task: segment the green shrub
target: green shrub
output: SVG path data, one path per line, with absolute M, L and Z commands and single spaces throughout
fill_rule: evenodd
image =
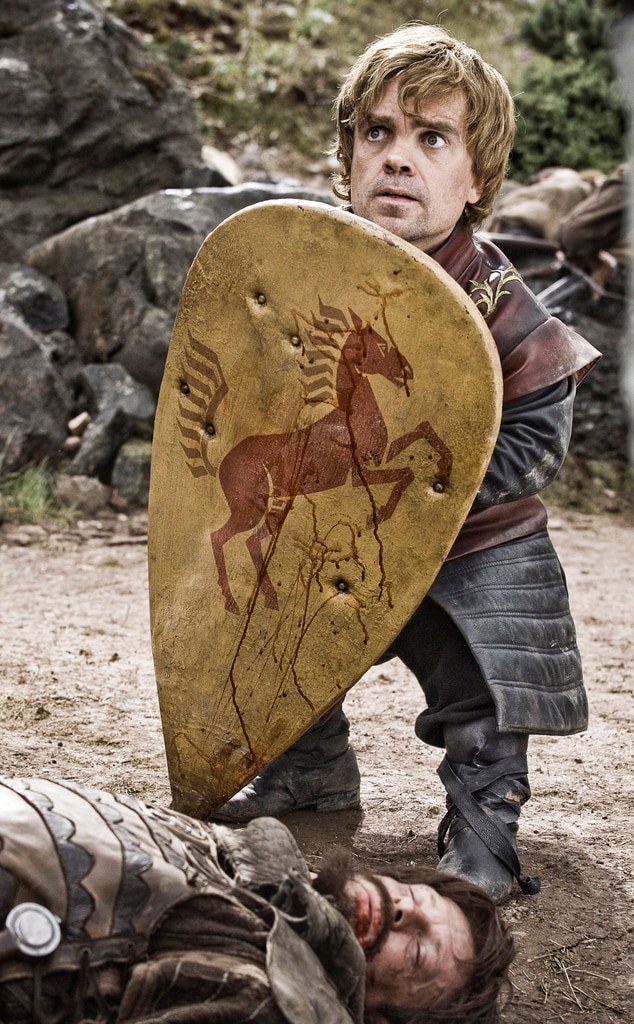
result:
M 591 167 L 608 173 L 625 159 L 626 107 L 618 87 L 610 59 L 607 39 L 610 17 L 598 0 L 543 0 L 534 14 L 522 23 L 521 37 L 537 51 L 522 77 L 516 101 L 519 117 L 516 143 L 512 163 L 512 177 L 522 180 L 544 167 L 562 165 L 581 171 Z

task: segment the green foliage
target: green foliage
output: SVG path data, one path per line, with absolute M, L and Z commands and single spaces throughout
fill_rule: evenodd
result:
M 158 54 L 189 85 L 197 107 L 204 140 L 237 156 L 250 144 L 298 158 L 296 164 L 319 160 L 332 144 L 332 103 L 347 68 L 370 41 L 411 20 L 438 22 L 458 38 L 464 39 L 504 74 L 517 97 L 519 129 L 512 167 L 513 176 L 522 179 L 546 166 L 563 164 L 582 170 L 591 166 L 608 172 L 624 158 L 625 113 L 612 73 L 605 33 L 611 16 L 598 0 L 475 0 L 455 0 L 444 8 L 432 0 L 252 0 L 101 0 L 104 6 L 148 38 Z M 293 174 L 293 163 L 284 164 Z
M 555 165 L 568 166 L 580 171 L 590 168 L 608 172 L 625 159 L 626 109 L 616 81 L 610 60 L 607 38 L 610 17 L 598 0 L 544 0 L 534 14 L 522 23 L 521 37 L 538 52 L 524 72 L 516 100 L 519 116 L 517 139 L 512 162 L 512 177 L 523 180 L 542 168 Z
M 213 62 L 213 74 L 197 88 L 198 102 L 205 133 L 229 148 L 254 140 L 264 148 L 274 147 L 292 140 L 297 153 L 316 156 L 327 147 L 330 134 L 331 103 L 338 84 L 337 77 L 340 70 L 334 38 L 336 31 L 335 20 L 326 9 L 308 8 L 291 16 L 292 7 L 277 14 L 255 8 L 242 26 L 238 36 L 239 50 L 217 55 Z
M 31 465 L 0 479 L 0 500 L 3 518 L 14 521 L 35 524 L 47 521 L 60 526 L 71 526 L 77 519 L 77 512 L 68 506 L 64 506 L 54 497 L 54 475 L 44 462 L 36 465 Z
M 605 60 L 605 31 L 608 19 L 601 3 L 585 0 L 543 0 L 532 16 L 524 20 L 521 27 L 522 38 L 539 53 L 549 57 L 554 61 L 581 60 Z
M 457 37 L 464 38 L 512 80 L 517 64 L 518 18 L 533 7 L 529 0 L 456 0 L 444 10 L 433 0 L 306 0 L 101 0 L 104 6 L 151 40 L 155 50 L 189 85 L 195 99 L 205 140 L 236 155 L 250 142 L 262 148 L 292 151 L 316 161 L 330 146 L 333 134 L 332 103 L 347 68 L 370 41 L 410 20 L 438 21 Z

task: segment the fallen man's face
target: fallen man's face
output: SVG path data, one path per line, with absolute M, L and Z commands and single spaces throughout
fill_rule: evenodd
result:
M 349 922 L 366 956 L 366 1009 L 375 1011 L 388 1007 L 414 1011 L 434 1007 L 449 1000 L 471 980 L 470 962 L 475 954 L 470 925 L 463 911 L 453 900 L 441 895 L 430 885 L 423 883 L 406 884 L 387 876 L 355 873 L 352 858 L 347 851 L 337 851 L 320 871 L 313 883 L 318 892 L 331 897 Z
M 349 901 L 346 913 L 367 958 L 366 989 L 366 1008 L 373 1009 L 388 1006 L 414 1010 L 433 1007 L 461 989 L 469 980 L 471 971 L 468 962 L 475 954 L 469 923 L 458 905 L 425 884 L 405 884 L 385 876 L 356 875 L 346 883 L 345 892 Z

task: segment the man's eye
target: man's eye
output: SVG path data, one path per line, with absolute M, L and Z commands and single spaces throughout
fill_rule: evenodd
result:
M 367 135 L 368 139 L 374 141 L 378 141 L 384 137 L 384 129 L 380 126 L 373 126 L 368 129 Z
M 426 957 L 424 942 L 420 935 L 415 935 L 410 945 L 409 953 L 411 958 L 412 967 L 415 972 L 419 972 L 423 970 Z
M 446 145 L 446 140 L 440 135 L 429 131 L 425 137 L 425 142 L 432 148 L 441 148 Z

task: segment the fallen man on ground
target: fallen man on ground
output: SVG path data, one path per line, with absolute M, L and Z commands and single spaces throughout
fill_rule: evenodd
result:
M 288 829 L 275 818 L 259 818 L 242 829 L 203 823 L 180 814 L 72 783 L 4 777 L 0 779 L 0 1015 L 1 1024 L 87 1022 L 156 1022 L 180 1024 L 326 1024 L 451 1021 L 462 1024 L 495 1024 L 514 952 L 513 941 L 493 902 L 482 890 L 461 879 L 419 870 L 416 880 L 361 873 L 348 852 L 338 850 L 313 876 Z

